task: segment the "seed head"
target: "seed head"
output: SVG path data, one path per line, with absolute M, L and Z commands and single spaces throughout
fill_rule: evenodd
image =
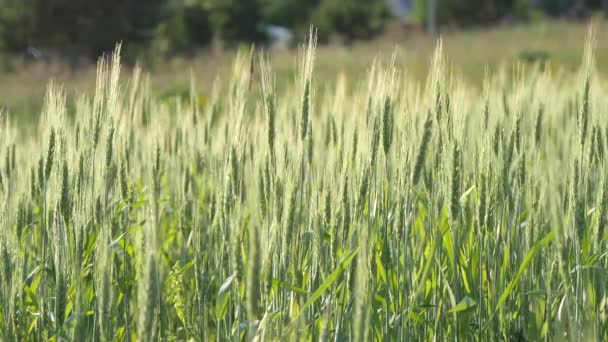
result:
M 127 172 L 125 164 L 123 163 L 120 168 L 120 180 L 121 194 L 124 201 L 128 201 L 129 197 L 129 189 L 127 176 Z
M 583 93 L 582 98 L 582 106 L 580 110 L 579 118 L 579 122 L 580 136 L 581 145 L 585 144 L 587 134 L 589 117 L 589 104 L 590 82 L 590 75 L 588 75 L 585 80 Z
M 110 129 L 107 139 L 106 148 L 106 155 L 105 162 L 106 170 L 109 169 L 112 160 L 113 154 L 113 138 L 114 132 L 115 130 L 113 125 Z
M 377 156 L 377 152 L 379 147 L 380 135 L 381 134 L 380 127 L 380 120 L 378 116 L 374 119 L 372 135 L 371 152 L 370 150 L 371 156 L 370 161 L 372 165 L 376 163 L 375 162 Z
M 311 88 L 310 90 L 311 83 L 310 85 L 310 80 L 306 80 L 302 101 L 302 106 L 300 126 L 301 131 L 300 133 L 300 137 L 302 141 L 306 138 L 308 128 L 308 124 L 310 107 L 310 94 Z
M 56 139 L 55 132 L 54 128 L 51 128 L 51 132 L 50 136 L 49 145 L 47 153 L 46 164 L 45 163 L 44 179 L 46 183 L 51 175 L 54 159 L 55 151 Z
M 539 146 L 541 141 L 542 131 L 542 123 L 544 111 L 544 107 L 542 104 L 539 106 L 535 127 L 535 142 L 536 146 Z
M 460 204 L 459 206 L 460 191 L 461 165 L 461 154 L 460 149 L 457 142 L 453 145 L 452 161 L 451 184 L 451 196 L 450 213 L 453 221 L 458 219 Z
M 412 182 L 413 184 L 417 184 L 419 181 L 422 174 L 422 170 L 424 167 L 425 159 L 429 143 L 431 138 L 432 132 L 432 119 L 430 111 L 425 122 L 422 140 L 419 148 L 415 163 L 414 172 L 413 171 Z
M 383 119 L 383 147 L 386 156 L 389 153 L 393 138 L 393 105 L 390 96 L 386 96 L 384 104 Z
M 67 162 L 64 162 L 63 166 L 62 179 L 61 197 L 60 204 L 60 210 L 63 217 L 64 221 L 68 222 L 71 216 L 72 204 L 70 192 L 69 173 Z

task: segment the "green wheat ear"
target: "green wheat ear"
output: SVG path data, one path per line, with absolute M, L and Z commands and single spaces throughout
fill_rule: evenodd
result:
M 120 186 L 122 198 L 124 201 L 128 201 L 129 197 L 129 192 L 128 177 L 126 167 L 124 163 L 122 163 L 120 167 Z
M 306 136 L 307 136 L 309 115 L 310 109 L 310 80 L 306 80 L 305 87 L 302 100 L 302 106 L 300 122 L 300 136 L 301 140 L 305 140 Z
M 356 199 L 356 208 L 362 209 L 363 204 L 364 205 L 370 190 L 370 179 L 372 175 L 373 165 L 369 164 L 365 164 L 361 170 L 361 177 L 359 187 L 358 196 Z
M 415 161 L 414 170 L 412 176 L 412 183 L 416 184 L 419 182 L 424 166 L 427 151 L 430 141 L 432 133 L 432 119 L 430 111 L 427 116 L 426 120 L 424 124 L 424 129 L 422 138 Z
M 535 144 L 537 147 L 541 144 L 542 134 L 543 117 L 544 113 L 544 106 L 545 105 L 541 104 L 538 109 L 537 117 L 536 120 L 534 138 L 535 136 Z
M 460 205 L 459 200 L 461 193 L 461 151 L 458 143 L 454 143 L 453 148 L 452 156 L 451 179 L 451 186 L 450 209 L 450 213 L 451 217 L 454 222 L 458 221 L 460 212 Z
M 599 211 L 598 216 L 597 237 L 597 241 L 599 245 L 603 239 L 604 233 L 606 225 L 608 222 L 608 218 L 606 217 L 608 214 L 608 180 L 604 177 L 600 195 L 599 196 L 599 206 L 598 204 Z
M 351 163 L 354 165 L 356 161 L 357 152 L 358 146 L 358 131 L 356 127 L 353 134 L 352 148 L 351 159 Z
M 105 163 L 106 169 L 109 169 L 113 156 L 113 146 L 115 129 L 113 125 L 110 128 L 107 139 L 106 144 L 106 150 Z
M 310 166 L 312 165 L 313 161 L 314 145 L 313 136 L 312 123 L 309 122 L 309 127 L 307 131 L 306 141 L 307 151 L 307 159 Z
M 371 148 L 370 153 L 370 162 L 373 166 L 374 165 L 376 160 L 379 147 L 381 132 L 381 122 L 379 117 L 375 117 L 373 124 L 372 135 Z
M 69 171 L 67 162 L 64 162 L 62 172 L 61 198 L 60 201 L 60 210 L 62 215 L 65 222 L 69 222 L 71 215 L 72 207 L 72 203 L 70 191 L 71 186 L 69 178 Z
M 56 137 L 54 128 L 51 128 L 51 130 L 47 154 L 44 170 L 44 177 L 45 183 L 48 182 L 52 169 L 54 161 L 55 153 Z
M 387 95 L 384 102 L 383 119 L 383 145 L 385 156 L 389 153 L 393 138 L 393 122 L 394 118 L 393 109 L 393 104 L 391 98 Z

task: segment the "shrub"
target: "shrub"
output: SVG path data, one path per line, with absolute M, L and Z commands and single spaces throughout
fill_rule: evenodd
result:
M 332 0 L 323 0 L 313 14 L 313 22 L 318 29 L 319 39 L 326 40 L 334 33 L 342 35 L 348 40 L 359 39 L 369 39 L 382 30 L 384 22 L 387 17 L 387 11 L 384 1 L 376 0 L 354 0 L 350 1 Z

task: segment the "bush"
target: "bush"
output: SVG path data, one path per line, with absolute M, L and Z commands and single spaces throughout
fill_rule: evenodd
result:
M 313 22 L 317 27 L 320 41 L 327 40 L 331 34 L 336 33 L 342 35 L 348 40 L 359 39 L 367 39 L 372 37 L 381 31 L 388 13 L 384 1 L 374 0 L 354 0 L 350 1 L 332 0 L 324 0 L 315 11 L 313 15 Z
M 208 6 L 210 17 L 210 22 L 216 35 L 227 41 L 238 41 L 242 40 L 257 41 L 261 39 L 261 35 L 257 28 L 261 18 L 261 12 L 259 4 L 257 0 L 209 0 Z
M 263 19 L 266 23 L 288 27 L 297 30 L 307 30 L 308 23 L 314 9 L 318 7 L 320 0 L 292 0 L 288 1 L 282 0 L 261 0 L 261 8 Z
M 575 4 L 576 0 L 541 0 L 541 6 L 551 15 L 559 15 L 572 8 Z
M 33 33 L 33 25 L 34 21 L 31 1 L 0 0 L 0 50 L 21 50 L 27 48 L 27 42 L 32 39 Z
M 529 0 L 487 0 L 483 1 L 463 0 L 437 0 L 437 24 L 442 25 L 465 26 L 486 25 L 494 24 L 507 17 L 525 21 L 539 19 L 546 9 L 549 13 L 562 13 L 566 10 L 565 3 L 572 3 L 572 0 L 546 0 L 539 2 L 539 8 L 536 10 Z M 413 18 L 414 22 L 421 24 L 425 24 L 427 19 L 427 0 L 414 0 Z

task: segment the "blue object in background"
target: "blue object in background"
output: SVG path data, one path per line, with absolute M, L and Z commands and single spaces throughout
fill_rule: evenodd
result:
M 388 5 L 394 15 L 404 21 L 410 20 L 413 9 L 413 0 L 387 0 Z

